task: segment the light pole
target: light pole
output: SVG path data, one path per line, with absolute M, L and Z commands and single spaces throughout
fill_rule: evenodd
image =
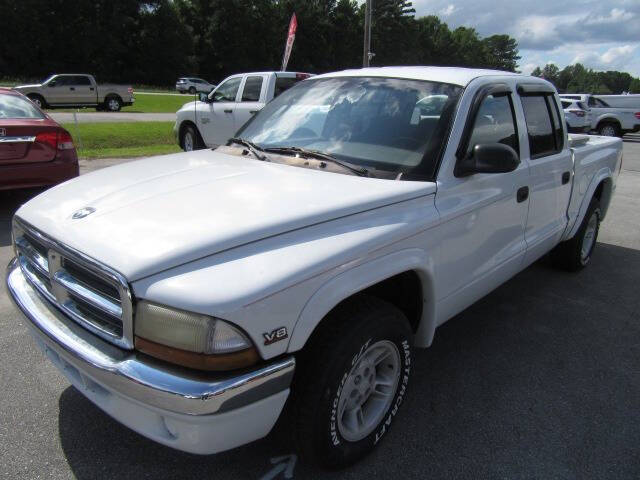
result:
M 372 0 L 366 0 L 365 20 L 364 31 L 363 63 L 363 68 L 369 67 L 371 58 L 375 55 L 371 51 L 371 26 L 372 4 Z

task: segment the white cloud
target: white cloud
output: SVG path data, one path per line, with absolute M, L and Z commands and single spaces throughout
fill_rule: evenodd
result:
M 623 46 L 612 47 L 601 54 L 594 51 L 583 51 L 578 53 L 573 59 L 572 63 L 581 63 L 589 67 L 600 70 L 626 70 L 634 58 L 636 47 L 631 45 L 621 45 Z
M 456 12 L 458 9 L 455 5 L 451 4 L 449 4 L 449 5 L 439 11 L 440 16 L 448 17 L 449 16 Z

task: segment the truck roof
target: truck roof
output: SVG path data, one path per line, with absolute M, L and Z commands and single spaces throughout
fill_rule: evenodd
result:
M 534 81 L 547 82 L 536 77 L 522 75 L 516 73 L 497 70 L 454 67 L 412 66 L 403 66 L 399 67 L 379 67 L 356 69 L 348 70 L 320 75 L 313 78 L 324 78 L 340 76 L 370 76 L 391 77 L 442 82 L 461 86 L 465 86 L 475 78 L 485 76 L 518 76 Z

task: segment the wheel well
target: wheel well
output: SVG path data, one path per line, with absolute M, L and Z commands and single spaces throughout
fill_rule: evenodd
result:
M 182 136 L 186 127 L 189 126 L 193 127 L 198 137 L 198 141 L 204 146 L 204 142 L 202 137 L 196 124 L 193 122 L 189 120 L 184 120 L 180 125 L 178 133 L 178 141 L 180 145 L 180 147 L 183 147 L 182 142 Z
M 592 197 L 595 198 L 599 201 L 602 214 L 603 219 L 608 208 L 611 197 L 612 187 L 612 183 L 611 179 L 607 178 L 601 181 L 596 188 Z
M 419 326 L 422 315 L 423 301 L 422 283 L 418 275 L 415 271 L 406 271 L 381 281 L 365 289 L 360 291 L 341 301 L 338 305 L 350 300 L 355 296 L 364 295 L 374 296 L 391 304 L 403 312 L 409 321 L 413 332 L 416 333 Z
M 105 102 L 108 101 L 109 98 L 117 98 L 122 104 L 122 99 L 118 94 L 114 93 L 110 93 L 105 96 Z
M 617 128 L 621 128 L 621 124 L 620 123 L 617 119 L 611 118 L 607 118 L 600 120 L 597 126 L 599 128 L 603 125 L 608 124 L 612 124 L 616 126 Z

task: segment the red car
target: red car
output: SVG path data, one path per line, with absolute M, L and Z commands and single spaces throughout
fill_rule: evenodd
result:
M 79 175 L 79 169 L 77 153 L 70 133 L 37 107 L 25 96 L 9 89 L 0 88 L 0 190 L 54 185 L 75 177 Z

